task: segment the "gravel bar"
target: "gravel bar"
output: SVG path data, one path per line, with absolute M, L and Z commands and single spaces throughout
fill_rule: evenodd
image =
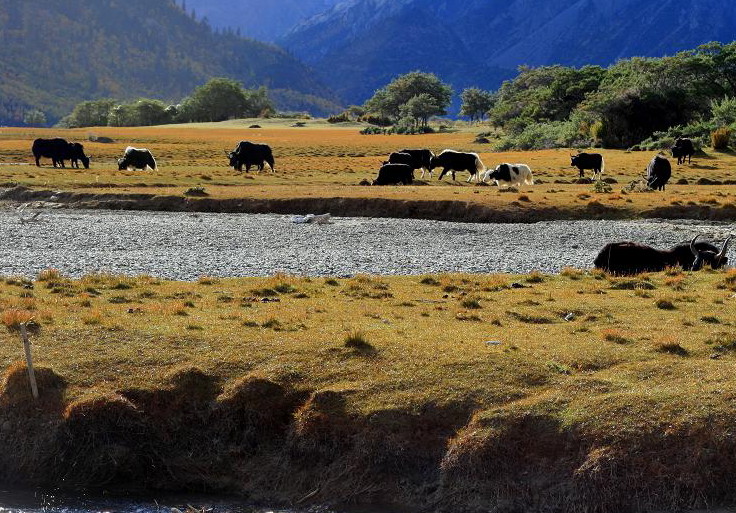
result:
M 220 277 L 269 276 L 277 272 L 310 276 L 348 276 L 360 273 L 388 275 L 412 275 L 448 272 L 485 273 L 524 273 L 537 270 L 547 273 L 559 272 L 565 266 L 589 268 L 598 251 L 608 242 L 628 239 L 664 248 L 700 233 L 719 242 L 736 230 L 735 224 L 691 221 L 560 221 L 529 224 L 476 224 L 407 219 L 366 218 L 333 218 L 332 225 L 292 224 L 291 216 L 242 214 L 203 214 L 131 211 L 42 210 L 35 220 L 24 222 L 14 208 L 0 209 L 0 236 L 3 242 L 0 254 L 0 274 L 34 277 L 45 268 L 55 268 L 72 277 L 98 272 L 131 275 L 147 274 L 167 279 L 194 280 L 203 275 Z

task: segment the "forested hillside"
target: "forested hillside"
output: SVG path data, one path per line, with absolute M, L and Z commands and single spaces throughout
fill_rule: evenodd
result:
M 143 96 L 176 102 L 213 76 L 225 76 L 241 81 L 247 88 L 264 85 L 272 89 L 281 109 L 290 109 L 294 105 L 320 113 L 334 111 L 336 106 L 323 98 L 336 102 L 336 97 L 299 61 L 276 47 L 228 34 L 217 34 L 206 24 L 194 20 L 171 0 L 0 0 L 0 124 L 16 124 L 22 120 L 25 112 L 33 108 L 43 111 L 50 123 L 70 112 L 75 104 L 84 99 L 111 97 L 123 100 Z
M 534 66 L 557 64 L 581 66 L 588 64 L 609 65 L 620 59 L 635 56 L 660 56 L 691 48 L 712 40 L 728 42 L 736 38 L 736 3 L 719 0 L 566 0 L 476 0 L 428 2 L 424 0 L 349 0 L 320 15 L 305 21 L 279 43 L 315 68 L 326 83 L 341 93 L 348 102 L 358 103 L 387 82 L 386 78 L 417 69 L 434 72 L 458 90 L 468 85 L 477 85 L 486 89 L 496 89 L 502 80 L 515 75 L 517 67 L 525 64 Z

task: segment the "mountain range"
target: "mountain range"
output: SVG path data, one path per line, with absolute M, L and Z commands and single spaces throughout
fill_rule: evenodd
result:
M 308 110 L 316 114 L 332 113 L 348 103 L 360 104 L 399 74 L 417 70 L 433 72 L 459 92 L 470 85 L 492 90 L 517 73 L 518 66 L 608 64 L 633 56 L 663 56 L 713 40 L 729 42 L 736 38 L 736 1 L 713 0 L 449 0 L 125 0 L 0 0 L 0 123 L 17 123 L 25 110 L 37 107 L 53 122 L 82 100 L 106 97 L 127 100 L 142 96 L 176 102 L 213 76 L 225 76 L 241 81 L 246 87 L 267 86 L 279 109 Z M 276 42 L 276 46 L 237 35 L 241 34 Z
M 712 40 L 728 42 L 736 38 L 736 3 L 718 0 L 525 0 L 350 0 L 303 21 L 277 42 L 315 69 L 323 80 L 349 102 L 362 102 L 370 92 L 384 85 L 389 77 L 417 69 L 436 72 L 458 90 L 471 84 L 493 90 L 504 79 L 514 75 L 519 65 L 534 66 L 556 64 L 579 66 L 587 64 L 609 65 L 620 59 L 635 56 L 660 56 L 691 48 Z

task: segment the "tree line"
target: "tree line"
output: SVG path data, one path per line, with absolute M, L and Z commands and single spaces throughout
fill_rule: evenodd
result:
M 236 118 L 268 116 L 276 112 L 265 88 L 245 89 L 236 81 L 225 78 L 214 78 L 194 90 L 193 94 L 185 98 L 179 104 L 168 104 L 160 100 L 143 98 L 127 103 L 120 102 L 113 99 L 105 99 L 86 101 L 77 104 L 71 114 L 62 119 L 59 124 L 66 127 L 114 126 L 118 127 L 159 125 L 175 123 L 204 122 L 216 122 Z
M 475 87 L 466 89 L 460 95 L 462 102 L 460 114 L 474 122 L 486 120 L 500 133 L 497 149 L 531 149 L 592 145 L 621 148 L 650 148 L 666 146 L 678 136 L 689 136 L 706 145 L 716 131 L 722 133 L 736 128 L 736 42 L 726 44 L 711 42 L 691 50 L 660 58 L 634 58 L 622 60 L 608 67 L 592 66 L 577 68 L 562 66 L 520 67 L 518 75 L 494 91 Z M 343 113 L 344 117 L 380 122 L 397 126 L 426 127 L 430 117 L 447 114 L 453 94 L 452 88 L 432 74 L 413 72 L 399 77 L 377 92 L 360 109 L 354 108 Z

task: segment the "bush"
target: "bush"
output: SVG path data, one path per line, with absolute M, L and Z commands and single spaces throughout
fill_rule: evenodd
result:
M 736 97 L 725 97 L 720 100 L 713 101 L 711 104 L 711 109 L 713 122 L 722 126 L 728 126 L 736 123 Z
M 587 146 L 591 143 L 585 136 L 580 134 L 577 124 L 571 121 L 557 121 L 553 122 L 529 124 L 516 134 L 512 131 L 493 148 L 498 151 L 507 151 L 512 149 L 523 150 L 537 150 L 554 148 L 571 147 L 583 145 Z
M 327 120 L 328 122 L 332 124 L 345 122 L 349 122 L 350 118 L 347 112 L 345 112 L 338 114 L 329 116 Z
M 375 126 L 386 127 L 390 126 L 394 123 L 390 118 L 376 114 L 371 113 L 367 113 L 359 118 L 359 121 L 365 122 Z
M 725 127 L 721 127 L 711 133 L 711 141 L 713 149 L 718 150 L 724 150 L 728 148 L 730 143 L 731 130 Z

